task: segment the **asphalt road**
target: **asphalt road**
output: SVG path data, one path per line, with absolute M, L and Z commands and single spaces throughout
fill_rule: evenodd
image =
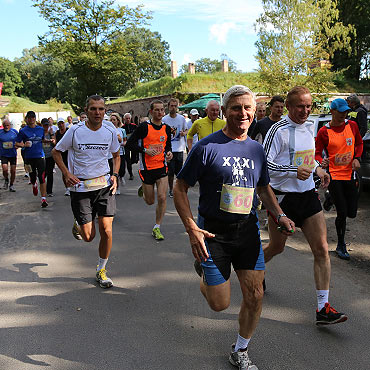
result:
M 229 309 L 221 313 L 211 312 L 199 291 L 198 278 L 193 269 L 193 260 L 184 229 L 173 205 L 172 199 L 168 199 L 168 208 L 162 228 L 165 240 L 157 243 L 150 234 L 154 223 L 154 208 L 146 205 L 137 197 L 138 177 L 129 182 L 117 199 L 117 215 L 114 222 L 112 253 L 107 267 L 115 285 L 111 290 L 101 290 L 94 281 L 98 239 L 89 244 L 75 240 L 71 234 L 72 216 L 68 198 L 63 195 L 59 170 L 55 181 L 55 197 L 50 199 L 50 207 L 41 210 L 38 198 L 32 196 L 30 187 L 21 176 L 16 180 L 17 194 L 0 190 L 0 370 L 46 369 L 59 370 L 122 370 L 233 369 L 226 359 L 231 345 L 236 340 L 238 312 L 241 296 L 234 273 L 232 277 L 232 301 Z M 369 336 L 370 330 L 370 280 L 368 271 L 332 257 L 332 278 L 330 300 L 334 307 L 348 314 L 349 319 L 346 323 L 318 329 L 314 324 L 316 302 L 312 268 L 313 259 L 309 250 L 299 250 L 289 247 L 283 254 L 272 260 L 267 269 L 267 289 L 260 323 L 250 345 L 250 356 L 260 370 L 328 370 L 341 369 L 370 370 Z M 190 191 L 192 207 L 195 213 L 198 189 Z M 290 243 L 294 248 L 294 239 Z

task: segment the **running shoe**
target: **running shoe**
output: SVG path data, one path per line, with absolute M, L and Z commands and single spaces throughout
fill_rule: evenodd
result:
M 121 186 L 125 186 L 126 185 L 126 181 L 125 181 L 124 177 L 120 177 L 120 184 Z
M 130 175 L 129 180 L 133 180 L 134 179 L 133 175 Z
M 345 314 L 337 312 L 329 303 L 325 303 L 325 305 L 320 311 L 316 310 L 316 325 L 327 325 L 339 323 L 343 322 L 347 320 L 347 316 Z
M 194 268 L 199 277 L 202 277 L 203 273 L 203 269 L 200 262 L 197 260 L 195 260 L 194 263 Z
M 141 185 L 138 189 L 137 193 L 139 197 L 143 197 L 143 189 Z
M 122 193 L 120 193 L 120 189 L 118 187 L 116 190 L 116 193 L 114 194 L 119 195 Z
M 70 190 L 68 189 L 67 188 L 64 194 L 66 196 L 70 196 Z
M 74 223 L 72 229 L 72 235 L 73 235 L 75 239 L 80 240 L 82 240 L 82 237 L 80 233 L 79 227 L 76 220 L 74 220 Z
M 157 228 L 153 228 L 152 233 L 152 235 L 156 240 L 161 241 L 159 240 L 164 240 L 164 237 L 160 230 L 160 228 L 156 227 Z
M 32 187 L 33 195 L 36 196 L 38 195 L 38 190 L 37 183 L 33 184 Z
M 10 185 L 9 187 L 9 191 L 12 192 L 16 192 L 15 187 L 14 189 L 14 185 Z
M 47 194 L 48 197 L 53 197 L 55 195 L 52 193 Z
M 232 345 L 232 350 L 229 356 L 229 362 L 234 366 L 238 367 L 239 370 L 258 370 L 257 366 L 253 364 L 252 363 L 249 357 L 248 352 L 247 350 L 241 351 L 243 350 L 237 350 L 239 351 L 235 352 L 235 344 Z
M 332 199 L 330 195 L 329 191 L 326 191 L 324 197 L 325 195 L 325 199 L 323 205 L 324 210 L 329 211 L 332 209 L 333 205 Z
M 169 197 L 172 198 L 173 198 L 173 192 L 171 189 L 169 192 Z
M 111 279 L 107 276 L 106 272 L 107 272 L 105 268 L 102 269 L 96 272 L 96 281 L 99 282 L 100 287 L 105 289 L 113 286 L 113 283 Z
M 4 181 L 3 189 L 6 190 L 8 189 L 9 181 L 10 180 L 6 179 Z
M 339 258 L 346 260 L 349 260 L 350 258 L 350 256 L 347 250 L 346 245 L 347 244 L 340 244 L 338 243 L 336 250 L 336 252 Z
M 46 199 L 42 199 L 41 203 L 41 207 L 44 208 L 48 207 L 48 203 L 47 203 Z

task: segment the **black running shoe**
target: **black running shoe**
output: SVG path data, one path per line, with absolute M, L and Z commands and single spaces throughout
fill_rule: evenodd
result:
M 321 310 L 321 311 L 316 310 L 316 325 L 326 325 L 335 324 L 343 322 L 347 320 L 347 316 L 345 314 L 337 312 L 329 303 L 325 303 L 325 305 Z
M 324 210 L 329 212 L 332 209 L 333 205 L 332 199 L 329 192 L 327 190 L 325 193 L 325 200 L 323 204 L 323 206 Z

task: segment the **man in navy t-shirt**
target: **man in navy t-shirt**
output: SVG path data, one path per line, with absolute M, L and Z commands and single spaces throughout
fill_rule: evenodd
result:
M 230 303 L 230 277 L 232 264 L 239 280 L 243 298 L 239 316 L 239 331 L 237 342 L 233 344 L 229 359 L 233 365 L 243 369 L 251 369 L 256 368 L 249 359 L 247 349 L 251 337 L 257 325 L 262 308 L 264 270 L 265 266 L 259 231 L 259 225 L 255 210 L 258 204 L 256 191 L 266 207 L 277 219 L 282 232 L 289 236 L 295 230 L 294 223 L 283 214 L 269 185 L 269 178 L 266 158 L 262 146 L 248 137 L 247 133 L 256 111 L 255 95 L 246 86 L 236 85 L 229 89 L 224 96 L 222 110 L 227 122 L 224 129 L 208 136 L 200 141 L 194 146 L 177 178 L 174 194 L 175 205 L 188 233 L 193 254 L 196 260 L 195 265 L 196 271 L 201 277 L 201 291 L 212 310 L 219 311 L 226 309 Z M 194 186 L 199 181 L 200 189 L 198 224 L 194 221 L 187 195 L 190 186 Z
M 13 184 L 14 184 L 16 173 L 16 167 L 17 151 L 15 145 L 15 141 L 19 132 L 11 127 L 11 123 L 8 119 L 4 119 L 3 124 L 3 129 L 0 130 L 0 146 L 1 160 L 4 179 L 4 184 L 3 189 L 7 190 L 9 186 L 9 190 L 9 191 L 14 192 L 16 191 Z M 10 185 L 9 185 L 8 162 L 10 165 L 10 174 L 11 172 L 10 181 Z
M 36 125 L 36 114 L 32 111 L 28 111 L 25 118 L 27 126 L 21 129 L 16 140 L 16 146 L 18 147 L 25 148 L 25 164 L 28 168 L 30 179 L 32 186 L 33 194 L 37 197 L 38 189 L 36 179 L 38 178 L 40 186 L 41 200 L 41 207 L 44 208 L 48 206 L 46 199 L 45 167 L 45 157 L 42 145 L 44 138 L 44 128 Z

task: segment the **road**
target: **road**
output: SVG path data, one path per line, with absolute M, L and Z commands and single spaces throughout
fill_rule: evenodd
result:
M 72 218 L 68 197 L 64 197 L 59 170 L 56 175 L 55 197 L 50 199 L 50 207 L 41 210 L 38 198 L 32 196 L 30 187 L 20 174 L 17 179 L 17 194 L 0 190 L 0 245 L 1 253 L 0 278 L 0 370 L 28 370 L 48 368 L 54 370 L 132 370 L 233 369 L 226 359 L 231 345 L 236 340 L 238 311 L 241 297 L 235 275 L 232 276 L 232 301 L 229 309 L 221 313 L 211 312 L 199 291 L 198 278 L 193 269 L 193 260 L 184 229 L 174 207 L 172 199 L 168 199 L 168 208 L 162 229 L 166 239 L 162 242 L 155 242 L 150 233 L 154 223 L 154 210 L 137 197 L 138 177 L 129 182 L 117 199 L 117 215 L 114 222 L 112 254 L 107 267 L 115 285 L 111 290 L 101 290 L 95 283 L 94 274 L 97 257 L 97 240 L 89 244 L 75 240 L 71 234 Z M 250 356 L 261 370 L 328 370 L 341 369 L 370 370 L 369 338 L 370 326 L 370 280 L 368 270 L 356 264 L 340 260 L 332 255 L 332 278 L 330 300 L 335 307 L 348 314 L 349 319 L 346 323 L 318 329 L 314 324 L 316 302 L 312 270 L 313 258 L 308 248 L 294 248 L 294 238 L 285 252 L 270 262 L 267 271 L 267 289 L 260 323 L 250 345 Z M 190 190 L 192 208 L 195 213 L 198 189 Z M 267 236 L 263 230 L 262 239 L 266 240 Z

